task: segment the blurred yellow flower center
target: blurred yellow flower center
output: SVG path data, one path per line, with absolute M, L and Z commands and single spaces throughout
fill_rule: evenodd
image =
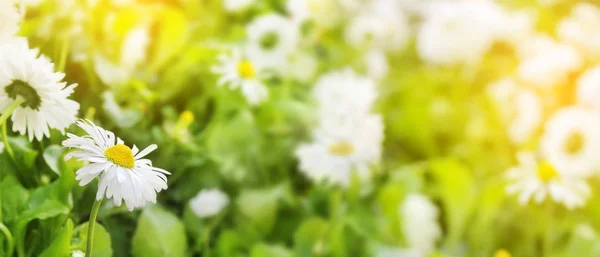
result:
M 244 60 L 240 62 L 239 62 L 237 67 L 238 71 L 238 72 L 242 78 L 249 79 L 254 78 L 255 76 L 255 72 L 254 67 L 251 62 L 247 61 L 248 60 Z
M 511 257 L 511 255 L 508 251 L 503 249 L 501 249 L 497 250 L 494 254 L 493 257 Z
M 186 110 L 180 115 L 179 120 L 180 125 L 184 127 L 188 127 L 194 120 L 194 116 L 192 112 L 188 110 Z
M 329 146 L 328 151 L 332 154 L 342 156 L 347 156 L 352 154 L 355 150 L 353 146 L 349 143 L 344 141 L 342 141 Z
M 135 165 L 134 160 L 134 156 L 132 150 L 127 146 L 123 144 L 117 144 L 106 149 L 105 154 L 106 158 L 112 162 L 116 164 L 125 168 L 133 168 Z
M 548 162 L 541 162 L 538 167 L 537 174 L 538 178 L 544 182 L 548 182 L 558 177 L 559 175 L 555 168 Z

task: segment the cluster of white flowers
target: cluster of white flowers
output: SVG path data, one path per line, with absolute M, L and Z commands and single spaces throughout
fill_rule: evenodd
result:
M 40 141 L 50 136 L 50 129 L 55 129 L 62 132 L 76 122 L 80 104 L 68 98 L 74 91 L 76 84 L 68 85 L 63 80 L 66 74 L 55 71 L 54 63 L 44 56 L 40 55 L 37 49 L 30 49 L 27 39 L 16 36 L 21 15 L 13 4 L 3 0 L 0 9 L 0 112 L 4 118 L 10 115 L 14 131 L 28 135 L 30 142 L 34 139 Z M 148 202 L 156 202 L 156 193 L 167 188 L 167 171 L 152 166 L 152 161 L 142 158 L 158 147 L 152 145 L 140 152 L 134 144 L 133 149 L 124 145 L 123 141 L 110 132 L 96 126 L 90 122 L 81 121 L 76 123 L 89 134 L 80 138 L 70 133 L 63 143 L 65 147 L 81 149 L 66 155 L 65 160 L 73 157 L 90 163 L 78 170 L 76 178 L 82 186 L 99 177 L 99 187 L 96 199 L 100 200 L 104 198 L 113 198 L 115 205 L 120 206 L 124 200 L 129 210 L 143 206 Z
M 371 113 L 372 105 L 377 96 L 375 84 L 371 79 L 357 75 L 352 69 L 345 69 L 340 71 L 336 71 L 323 75 L 317 82 L 313 92 L 314 97 L 317 101 L 318 106 L 319 126 L 313 131 L 313 142 L 300 145 L 296 153 L 300 161 L 300 170 L 308 177 L 318 182 L 323 181 L 347 187 L 349 186 L 353 177 L 363 180 L 368 179 L 371 175 L 371 168 L 379 162 L 381 155 L 381 146 L 383 138 L 383 124 L 381 116 Z
M 582 3 L 574 6 L 570 16 L 565 17 L 557 27 L 557 38 L 531 31 L 515 48 L 520 61 L 513 75 L 492 83 L 488 88 L 489 95 L 498 105 L 499 114 L 507 123 L 509 137 L 513 143 L 524 148 L 517 156 L 519 165 L 508 170 L 507 174 L 510 184 L 507 188 L 507 192 L 519 195 L 518 199 L 523 204 L 533 201 L 539 203 L 548 198 L 571 209 L 585 205 L 590 195 L 587 179 L 600 173 L 600 160 L 595 156 L 600 148 L 600 110 L 597 99 L 600 95 L 600 72 L 596 63 L 600 52 L 600 45 L 596 36 L 600 22 L 600 9 L 590 4 Z M 576 89 L 573 101 L 557 99 L 556 92 L 562 92 L 568 88 Z M 531 149 L 532 144 L 538 146 Z

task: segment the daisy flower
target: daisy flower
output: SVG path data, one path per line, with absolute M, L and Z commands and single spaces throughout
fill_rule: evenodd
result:
M 600 101 L 597 100 L 600 99 L 600 66 L 596 66 L 584 72 L 579 78 L 577 82 L 577 90 L 576 95 L 578 104 L 590 108 L 596 112 L 600 114 Z
M 38 140 L 42 140 L 44 136 L 49 137 L 51 128 L 63 131 L 77 120 L 77 115 L 80 104 L 67 98 L 72 94 L 76 84 L 66 86 L 66 82 L 60 82 L 66 74 L 54 72 L 54 64 L 44 57 L 38 57 L 38 50 L 29 50 L 27 41 L 23 39 L 18 39 L 12 42 L 0 46 L 0 112 L 5 113 L 18 102 L 22 102 L 12 112 L 13 130 L 23 134 L 27 133 L 31 142 L 34 137 Z
M 583 61 L 577 50 L 569 45 L 556 42 L 545 36 L 537 36 L 528 40 L 519 48 L 519 55 L 521 62 L 516 70 L 520 80 L 529 85 L 540 88 L 549 88 L 566 82 L 571 74 L 579 70 L 583 64 Z
M 589 176 L 600 168 L 600 160 L 597 155 L 600 151 L 600 117 L 595 113 L 576 107 L 569 107 L 558 111 L 547 121 L 544 133 L 541 138 L 541 150 L 544 157 L 558 169 L 585 176 Z
M 512 78 L 505 78 L 491 84 L 488 88 L 488 94 L 496 102 L 498 111 L 502 117 L 508 124 L 508 134 L 509 138 L 513 143 L 522 144 L 528 141 L 537 130 L 541 124 L 543 116 L 543 108 L 541 99 L 533 90 L 526 88 L 521 88 Z
M 323 120 L 348 117 L 354 115 L 365 115 L 369 113 L 378 95 L 374 81 L 366 77 L 358 75 L 354 70 L 348 68 L 328 73 L 319 78 L 313 90 L 313 96 L 316 100 L 320 110 L 321 116 Z
M 222 54 L 218 58 L 219 62 L 220 63 L 212 67 L 212 71 L 220 76 L 218 83 L 219 86 L 226 85 L 231 89 L 241 88 L 242 93 L 251 105 L 256 105 L 264 101 L 268 96 L 268 91 L 264 84 L 259 80 L 262 72 L 255 62 L 242 54 L 241 50 L 235 49 L 231 55 Z
M 410 248 L 424 256 L 428 255 L 435 250 L 436 243 L 440 238 L 442 234 L 440 226 L 438 223 L 439 213 L 437 206 L 432 203 L 430 199 L 423 195 L 419 194 L 412 194 L 407 197 L 399 208 L 399 213 L 401 216 L 403 227 L 403 232 L 406 240 Z
M 248 8 L 251 5 L 256 1 L 254 0 L 225 0 L 224 2 L 224 6 L 227 11 L 234 12 Z
M 432 64 L 443 65 L 472 64 L 480 60 L 483 55 L 489 50 L 494 42 L 500 38 L 505 17 L 502 8 L 491 2 L 485 1 L 473 1 L 447 2 L 434 3 L 429 6 L 425 16 L 425 20 L 419 32 L 417 39 L 417 50 L 422 59 Z
M 229 197 L 225 193 L 218 189 L 212 189 L 210 190 L 203 190 L 198 193 L 194 198 L 190 200 L 190 207 L 192 210 L 198 217 L 205 218 L 217 215 L 220 212 L 229 205 Z
M 334 119 L 323 121 L 320 127 L 315 130 L 313 142 L 300 145 L 296 152 L 301 172 L 311 179 L 317 182 L 326 182 L 344 187 L 348 187 L 354 174 L 361 180 L 367 180 L 371 174 L 371 166 L 375 165 L 379 162 L 381 155 L 381 145 L 383 138 L 383 123 L 380 115 L 355 116 L 348 114 L 352 117 L 347 117 L 343 119 Z
M 530 201 L 540 204 L 547 198 L 562 204 L 569 209 L 572 209 L 583 206 L 586 202 L 590 195 L 590 188 L 584 179 L 576 174 L 557 170 L 555 166 L 546 161 L 539 162 L 533 154 L 529 152 L 522 152 L 517 155 L 519 166 L 511 168 L 507 171 L 507 177 L 510 181 L 510 185 L 507 186 L 506 192 L 510 194 L 518 194 L 518 200 L 523 206 Z
M 248 25 L 246 29 L 249 42 L 248 54 L 252 60 L 255 60 L 256 64 L 262 68 L 268 69 L 281 72 L 281 68 L 286 66 L 290 54 L 296 50 L 300 36 L 298 27 L 295 23 L 283 16 L 275 14 L 268 14 L 259 17 L 254 20 Z
M 133 148 L 127 147 L 120 138 L 115 137 L 114 133 L 97 126 L 90 121 L 79 120 L 76 124 L 88 134 L 81 137 L 68 133 L 68 139 L 62 142 L 64 147 L 79 149 L 64 156 L 66 161 L 74 156 L 78 160 L 90 162 L 76 172 L 76 178 L 81 186 L 88 184 L 95 178 L 99 179 L 98 191 L 96 195 L 96 200 L 102 200 L 106 195 L 107 199 L 113 198 L 114 204 L 119 207 L 124 200 L 127 207 L 131 212 L 134 208 L 141 208 L 148 202 L 156 203 L 157 192 L 167 189 L 167 180 L 166 175 L 171 175 L 167 171 L 153 166 L 150 160 L 142 158 L 157 148 L 154 144 L 140 151 L 134 144 Z
M 571 11 L 571 15 L 560 22 L 557 28 L 557 33 L 562 41 L 566 42 L 580 49 L 586 56 L 590 56 L 594 58 L 600 58 L 600 8 L 590 3 L 578 3 Z
M 19 29 L 19 23 L 21 19 L 21 16 L 18 11 L 16 7 L 12 5 L 12 1 L 5 1 L 3 0 L 0 4 L 0 44 L 6 43 L 14 38 Z
M 377 49 L 386 50 L 397 50 L 403 48 L 407 43 L 410 36 L 410 28 L 407 19 L 404 14 L 396 4 L 392 1 L 379 0 L 371 2 L 369 5 L 364 6 L 362 11 L 357 14 L 356 18 L 353 19 L 346 30 L 345 36 L 346 42 L 355 47 L 369 46 Z

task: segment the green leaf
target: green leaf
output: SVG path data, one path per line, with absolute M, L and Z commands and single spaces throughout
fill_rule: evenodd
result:
M 239 220 L 240 224 L 248 226 L 252 230 L 264 234 L 268 233 L 272 228 L 276 221 L 277 201 L 279 197 L 279 186 L 274 189 L 250 189 L 242 190 L 239 197 L 236 202 L 240 215 Z
M 73 223 L 69 218 L 63 228 L 59 233 L 54 239 L 48 248 L 45 249 L 38 257 L 66 257 L 70 255 L 70 243 L 73 231 Z
M 296 232 L 294 238 L 294 251 L 297 257 L 310 257 L 314 256 L 318 254 L 322 254 L 323 245 L 327 239 L 327 232 L 329 227 L 328 223 L 320 218 L 311 218 L 302 223 Z
M 43 155 L 44 160 L 53 172 L 60 176 L 61 175 L 60 166 L 61 157 L 63 152 L 63 148 L 57 145 L 51 145 L 44 150 Z
M 448 242 L 452 245 L 457 244 L 459 239 L 463 234 L 466 225 L 470 220 L 474 209 L 474 205 L 477 195 L 474 180 L 469 169 L 455 160 L 449 159 L 433 161 L 430 167 L 432 175 L 436 184 L 437 194 L 441 200 L 444 208 L 447 215 L 444 216 L 445 220 L 448 225 Z
M 4 223 L 9 223 L 16 219 L 21 212 L 26 208 L 29 197 L 29 192 L 23 187 L 21 185 L 15 177 L 10 176 L 5 178 L 0 184 L 1 206 L 1 210 L 2 216 L 1 218 Z
M 15 153 L 15 158 L 18 163 L 24 164 L 26 168 L 31 169 L 33 166 L 38 153 L 36 150 L 31 147 L 31 143 L 24 138 L 20 137 L 14 138 L 9 138 L 9 142 L 11 145 Z
M 113 257 L 113 252 L 111 244 L 111 239 L 110 235 L 100 223 L 96 223 L 93 240 L 93 249 L 91 257 Z M 86 251 L 87 249 L 88 227 L 89 223 L 87 222 L 80 225 L 75 228 L 75 232 L 74 241 L 78 242 L 79 246 L 82 251 Z
M 250 256 L 251 257 L 271 257 L 275 256 L 280 257 L 292 257 L 292 254 L 289 249 L 285 248 L 286 247 L 275 245 L 269 245 L 261 243 L 254 246 L 251 251 Z
M 132 252 L 134 257 L 162 257 L 166 256 L 173 257 L 182 257 L 186 256 L 187 248 L 187 239 L 183 223 L 173 214 L 157 206 L 153 206 L 145 209 L 139 219 L 137 227 L 132 242 Z

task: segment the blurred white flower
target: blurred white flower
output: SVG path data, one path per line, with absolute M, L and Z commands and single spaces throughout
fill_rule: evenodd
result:
M 149 28 L 143 26 L 131 30 L 124 39 L 121 51 L 121 66 L 128 70 L 133 70 L 140 64 L 146 61 L 147 52 L 150 42 L 150 35 Z
M 583 64 L 582 58 L 574 48 L 568 45 L 558 43 L 545 36 L 537 36 L 525 41 L 519 50 L 521 62 L 518 68 L 517 73 L 520 79 L 528 85 L 541 88 L 548 88 L 566 82 L 569 76 L 581 68 Z
M 255 0 L 224 0 L 224 6 L 227 11 L 234 12 L 242 10 L 247 8 L 255 2 Z
M 15 6 L 9 1 L 2 0 L 0 3 L 0 45 L 14 39 L 15 36 L 19 30 L 19 24 L 21 20 L 21 16 L 19 12 Z
M 410 249 L 421 254 L 421 256 L 426 256 L 435 250 L 437 241 L 439 240 L 442 234 L 441 229 L 438 223 L 439 213 L 437 206 L 433 204 L 429 198 L 420 194 L 413 193 L 407 196 L 403 203 L 399 208 L 399 214 L 402 221 L 402 227 L 405 239 Z
M 376 0 L 365 6 L 349 24 L 345 34 L 346 42 L 355 47 L 362 47 L 366 46 L 384 50 L 397 50 L 401 49 L 406 45 L 410 35 L 410 29 L 406 18 L 399 8 L 394 8 L 393 1 L 381 0 Z
M 147 51 L 150 44 L 150 36 L 149 28 L 145 26 L 141 26 L 130 30 L 123 40 L 120 50 L 116 53 L 120 54 L 118 59 L 114 61 L 108 58 L 102 53 L 96 52 L 94 56 L 94 69 L 103 83 L 109 86 L 117 86 L 126 83 L 134 74 L 139 66 L 147 60 Z M 113 22 L 106 22 L 107 30 Z
M 488 87 L 488 93 L 495 101 L 497 105 L 497 109 L 502 117 L 508 124 L 508 135 L 512 142 L 518 144 L 522 144 L 532 137 L 534 132 L 538 129 L 542 121 L 543 113 L 543 108 L 541 100 L 535 92 L 526 88 L 520 88 L 514 80 L 509 78 L 506 78 L 493 83 Z
M 518 46 L 522 42 L 526 40 L 532 36 L 535 32 L 535 26 L 536 20 L 534 16 L 530 10 L 522 10 L 518 11 L 510 12 L 505 12 L 503 16 L 503 24 L 499 30 L 499 39 L 510 44 L 514 46 Z
M 581 108 L 573 107 L 568 107 L 558 111 L 546 122 L 544 133 L 541 138 L 541 151 L 544 157 L 555 167 L 559 170 L 583 176 L 588 176 L 597 171 L 600 166 L 600 158 L 597 157 L 600 150 L 600 117 L 597 113 L 591 112 Z
M 190 208 L 198 217 L 203 218 L 214 216 L 221 212 L 223 209 L 229 205 L 229 197 L 225 193 L 218 189 L 213 189 L 209 190 L 201 190 L 194 198 L 190 200 Z
M 380 115 L 362 115 L 355 113 L 343 119 L 323 120 L 319 128 L 315 130 L 312 143 L 299 145 L 296 155 L 300 162 L 300 170 L 308 177 L 316 182 L 323 182 L 348 187 L 353 177 L 363 181 L 371 178 L 371 167 L 379 163 L 381 155 L 381 146 L 383 138 L 383 123 Z
M 72 257 L 84 257 L 85 255 L 85 253 L 79 250 L 76 250 L 72 252 Z
M 305 52 L 300 51 L 295 53 L 290 57 L 287 70 L 288 75 L 297 80 L 301 82 L 308 82 L 312 80 L 317 72 L 318 66 L 319 64 L 317 58 Z
M 600 66 L 596 66 L 588 70 L 580 76 L 577 82 L 577 90 L 576 94 L 577 98 L 577 103 L 583 106 L 588 107 L 600 114 Z
M 65 82 L 60 82 L 66 74 L 54 72 L 54 64 L 44 56 L 38 57 L 38 51 L 29 49 L 27 41 L 23 39 L 16 39 L 0 46 L 0 112 L 4 112 L 19 99 L 25 101 L 12 112 L 11 118 L 13 122 L 13 131 L 17 131 L 23 135 L 27 132 L 30 142 L 35 137 L 38 141 L 50 136 L 50 129 L 56 129 L 64 133 L 64 129 L 68 127 L 76 121 L 80 103 L 68 99 L 77 85 L 73 84 L 68 86 Z
M 377 97 L 377 93 L 374 81 L 366 77 L 360 76 L 350 68 L 331 72 L 324 75 L 317 81 L 313 92 L 313 96 L 317 101 L 320 111 L 320 116 L 322 120 L 335 120 L 339 118 L 343 118 L 353 116 L 364 116 L 371 112 L 372 107 Z
M 600 58 L 600 8 L 590 3 L 578 3 L 572 10 L 570 16 L 561 21 L 557 28 L 557 34 L 559 35 L 560 39 L 573 45 L 586 54 L 583 56 L 594 58 Z
M 286 9 L 290 16 L 291 21 L 298 25 L 300 25 L 309 20 L 316 22 L 319 25 L 329 28 L 337 24 L 340 17 L 341 16 L 335 12 L 339 10 L 335 0 L 287 0 L 286 5 Z
M 569 209 L 572 209 L 583 206 L 586 202 L 590 195 L 590 189 L 586 181 L 581 177 L 570 172 L 561 172 L 554 166 L 548 162 L 539 162 L 532 152 L 520 152 L 517 156 L 519 162 L 519 166 L 510 168 L 507 172 L 507 177 L 510 181 L 510 185 L 506 186 L 506 192 L 510 194 L 519 194 L 518 199 L 521 204 L 525 205 L 531 200 L 538 204 L 543 202 L 547 197 L 555 202 L 560 203 Z
M 417 43 L 417 48 L 420 56 L 426 61 L 433 64 L 442 65 L 472 64 L 478 61 L 502 35 L 505 17 L 504 11 L 501 7 L 490 1 L 460 1 L 456 2 L 448 1 L 441 1 L 430 5 L 426 13 L 424 22 L 419 32 Z
M 153 144 L 141 151 L 134 145 L 130 148 L 124 144 L 123 140 L 115 136 L 114 133 L 97 126 L 90 121 L 77 121 L 78 126 L 88 134 L 81 137 L 68 133 L 68 139 L 64 140 L 62 146 L 70 148 L 75 148 L 79 150 L 68 153 L 65 157 L 65 161 L 73 157 L 79 160 L 90 162 L 76 172 L 76 178 L 81 186 L 88 184 L 95 178 L 99 177 L 98 191 L 96 195 L 96 200 L 101 200 L 106 196 L 107 200 L 112 197 L 115 205 L 120 206 L 124 200 L 128 210 L 144 207 L 147 202 L 156 203 L 157 193 L 168 188 L 166 175 L 171 175 L 167 171 L 153 166 L 151 161 L 143 158 L 158 147 Z
M 385 77 L 389 70 L 389 66 L 388 62 L 387 57 L 384 52 L 377 50 L 370 50 L 364 57 L 364 62 L 366 66 L 367 73 L 369 77 L 375 80 L 379 80 Z
M 254 61 L 256 65 L 263 69 L 268 69 L 279 72 L 287 66 L 290 54 L 297 50 L 300 35 L 298 25 L 285 17 L 275 14 L 269 14 L 258 17 L 254 20 L 246 27 L 249 43 L 247 54 Z
M 230 55 L 224 54 L 220 55 L 218 58 L 219 63 L 212 67 L 212 71 L 220 76 L 218 83 L 219 86 L 227 85 L 231 89 L 236 89 L 241 88 L 242 93 L 251 105 L 256 105 L 264 101 L 268 96 L 268 91 L 264 84 L 260 81 L 262 74 L 261 67 L 256 64 L 255 60 L 244 55 L 240 49 L 234 49 Z

